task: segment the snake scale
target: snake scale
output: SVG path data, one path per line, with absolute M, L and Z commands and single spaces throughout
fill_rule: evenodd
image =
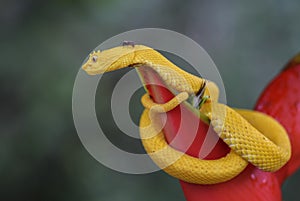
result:
M 155 163 L 167 173 L 179 179 L 190 183 L 201 184 L 214 184 L 227 181 L 235 177 L 243 171 L 249 163 L 264 171 L 276 171 L 282 167 L 291 158 L 291 145 L 287 134 L 284 128 L 274 119 L 264 114 L 249 110 L 237 109 L 233 109 L 224 104 L 218 103 L 218 87 L 212 82 L 196 76 L 182 70 L 154 49 L 141 45 L 124 45 L 101 51 L 95 51 L 90 54 L 88 60 L 82 65 L 82 69 L 90 75 L 94 75 L 116 70 L 127 67 L 136 67 L 145 66 L 153 69 L 162 79 L 168 88 L 175 90 L 179 93 L 171 100 L 164 104 L 157 104 L 151 99 L 147 93 L 142 97 L 142 103 L 145 109 L 140 119 L 140 133 L 143 145 L 146 151 Z M 175 149 L 168 145 L 165 139 L 162 129 L 157 128 L 155 124 L 156 115 L 162 113 L 167 112 L 173 109 L 181 103 L 186 101 L 189 97 L 199 93 L 203 89 L 205 97 L 210 97 L 200 107 L 199 112 L 207 117 L 211 126 L 218 135 L 231 149 L 227 155 L 219 159 L 213 160 L 204 160 L 190 156 Z

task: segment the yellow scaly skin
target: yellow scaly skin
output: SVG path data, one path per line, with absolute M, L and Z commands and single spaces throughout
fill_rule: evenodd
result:
M 152 101 L 147 94 L 142 97 L 142 103 L 145 108 L 140 120 L 140 133 L 144 147 L 147 152 L 157 165 L 169 174 L 179 179 L 190 183 L 201 184 L 214 184 L 227 181 L 233 178 L 243 171 L 249 162 L 261 169 L 265 171 L 275 171 L 279 169 L 290 159 L 291 153 L 291 148 L 288 136 L 285 130 L 276 120 L 262 113 L 246 110 L 233 109 L 223 104 L 218 103 L 218 87 L 212 82 L 208 81 L 205 90 L 205 95 L 209 95 L 210 99 L 200 108 L 200 112 L 209 118 L 212 126 L 221 139 L 231 148 L 231 152 L 224 157 L 216 160 L 203 160 L 189 156 L 170 147 L 166 142 L 163 133 L 156 120 L 156 115 L 173 109 L 181 103 L 188 99 L 189 95 L 193 95 L 198 92 L 206 81 L 203 79 L 188 73 L 179 68 L 156 51 L 151 48 L 140 45 L 133 46 L 123 46 L 117 47 L 103 51 L 92 52 L 88 60 L 84 63 L 82 67 L 88 74 L 93 75 L 116 70 L 130 66 L 135 67 L 146 66 L 155 70 L 170 89 L 176 90 L 179 94 L 167 103 L 163 104 L 157 104 Z

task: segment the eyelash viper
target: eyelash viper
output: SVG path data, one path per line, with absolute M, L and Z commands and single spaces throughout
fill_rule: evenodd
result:
M 94 75 L 116 70 L 127 67 L 136 67 L 145 66 L 151 68 L 156 71 L 168 87 L 174 91 L 178 92 L 175 98 L 164 104 L 156 104 L 146 93 L 142 98 L 142 103 L 145 109 L 140 119 L 140 135 L 145 149 L 154 162 L 167 173 L 179 179 L 189 183 L 202 184 L 214 184 L 224 182 L 233 178 L 243 171 L 248 164 L 251 163 L 260 169 L 266 171 L 275 171 L 281 168 L 291 158 L 291 145 L 287 134 L 284 128 L 274 119 L 264 114 L 249 110 L 233 109 L 224 104 L 218 103 L 218 88 L 213 82 L 206 80 L 186 72 L 178 67 L 152 48 L 141 45 L 125 45 L 102 51 L 96 51 L 91 53 L 87 61 L 83 64 L 82 69 L 86 71 L 89 75 Z M 210 97 L 201 107 L 199 111 L 201 115 L 206 116 L 215 131 L 219 136 L 231 149 L 230 153 L 222 158 L 214 160 L 204 160 L 193 157 L 174 149 L 166 143 L 163 132 L 155 124 L 157 117 L 160 113 L 168 112 L 187 100 L 191 96 L 197 95 L 204 85 L 204 83 L 207 83 L 204 90 L 204 95 Z

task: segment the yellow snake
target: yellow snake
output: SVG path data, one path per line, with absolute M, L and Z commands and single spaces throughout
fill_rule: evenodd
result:
M 146 93 L 142 98 L 142 103 L 145 109 L 140 119 L 140 133 L 143 145 L 146 151 L 155 163 L 167 173 L 179 179 L 190 183 L 201 184 L 214 184 L 224 182 L 233 178 L 242 172 L 249 163 L 253 164 L 260 169 L 266 171 L 275 171 L 281 168 L 291 158 L 291 147 L 288 136 L 284 128 L 274 119 L 264 114 L 249 110 L 233 109 L 224 104 L 218 103 L 218 88 L 213 82 L 208 81 L 184 71 L 178 67 L 152 48 L 141 45 L 123 45 L 108 50 L 92 52 L 87 60 L 82 67 L 89 75 L 94 75 L 116 70 L 127 67 L 136 67 L 145 66 L 151 68 L 158 73 L 158 74 L 169 88 L 179 93 L 174 98 L 165 104 L 156 104 Z M 210 98 L 200 107 L 200 113 L 204 115 L 208 118 L 211 125 L 220 138 L 232 149 L 225 157 L 214 160 L 204 160 L 190 156 L 175 149 L 168 145 L 164 137 L 164 134 L 157 121 L 156 115 L 162 113 L 170 111 L 189 98 L 189 96 L 193 96 L 198 93 L 205 84 L 204 94 Z

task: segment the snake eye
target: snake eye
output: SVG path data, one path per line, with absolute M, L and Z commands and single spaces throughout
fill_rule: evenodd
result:
M 93 62 L 96 62 L 98 58 L 97 56 L 93 56 L 92 59 Z

